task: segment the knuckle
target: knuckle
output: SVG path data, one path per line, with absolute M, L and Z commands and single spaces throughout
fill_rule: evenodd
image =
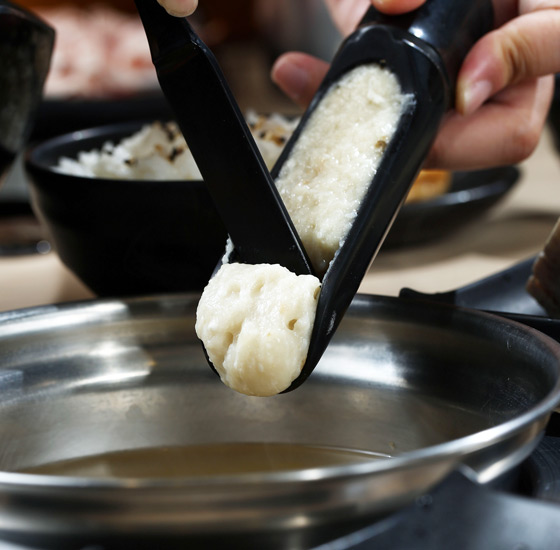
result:
M 521 122 L 513 126 L 511 134 L 511 140 L 507 145 L 509 152 L 509 163 L 516 163 L 526 159 L 532 154 L 538 145 L 541 134 L 541 126 L 529 121 Z

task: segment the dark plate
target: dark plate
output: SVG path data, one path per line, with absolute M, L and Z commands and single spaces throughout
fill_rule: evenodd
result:
M 532 267 L 536 257 L 531 257 L 508 268 L 481 280 L 449 292 L 430 294 L 418 292 L 408 288 L 401 289 L 400 296 L 404 298 L 441 302 L 469 308 L 482 310 L 500 315 L 509 319 L 517 321 L 541 331 L 560 342 L 560 319 L 550 318 L 542 307 L 526 290 L 526 284 L 532 272 Z
M 513 187 L 521 176 L 518 168 L 513 166 L 506 166 L 485 170 L 454 173 L 450 189 L 447 193 L 430 200 L 405 205 L 398 215 L 384 243 L 384 248 L 418 244 L 446 236 L 452 231 L 458 230 L 479 217 L 501 200 Z
M 26 255 L 49 252 L 50 248 L 44 229 L 36 218 L 32 210 L 27 187 L 21 165 L 18 160 L 12 168 L 6 179 L 0 187 L 0 257 Z

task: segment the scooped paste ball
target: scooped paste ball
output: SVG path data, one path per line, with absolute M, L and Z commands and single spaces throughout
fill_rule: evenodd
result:
M 320 282 L 316 277 L 309 275 L 298 276 L 281 266 L 266 264 L 255 265 L 235 264 L 225 264 L 209 282 L 198 305 L 195 329 L 198 336 L 203 342 L 210 359 L 225 384 L 240 393 L 257 396 L 272 396 L 285 390 L 300 373 L 306 358 L 314 320 L 320 286 Z

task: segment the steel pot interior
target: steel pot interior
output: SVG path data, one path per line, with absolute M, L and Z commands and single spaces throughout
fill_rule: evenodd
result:
M 479 481 L 487 482 L 520 462 L 533 449 L 553 407 L 559 402 L 560 345 L 534 330 L 493 316 L 446 306 L 418 304 L 400 299 L 357 296 L 318 368 L 301 389 L 271 398 L 246 397 L 225 387 L 207 365 L 193 326 L 198 295 L 172 295 L 152 298 L 96 301 L 18 311 L 0 315 L 0 490 L 4 503 L 0 515 L 0 538 L 51 541 L 53 548 L 65 548 L 63 541 L 104 541 L 135 536 L 147 541 L 151 536 L 203 541 L 202 546 L 222 536 L 244 547 L 255 546 L 284 547 L 288 536 L 317 543 L 321 526 L 354 526 L 407 503 L 458 467 L 467 467 Z M 19 470 L 50 462 L 118 450 L 203 443 L 259 441 L 314 444 L 373 451 L 393 457 L 364 464 L 267 474 L 164 480 L 93 480 L 20 474 Z

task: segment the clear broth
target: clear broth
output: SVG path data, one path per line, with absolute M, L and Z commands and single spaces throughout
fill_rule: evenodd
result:
M 224 443 L 218 444 L 149 448 L 112 452 L 50 463 L 23 470 L 22 473 L 63 476 L 98 478 L 177 478 L 197 476 L 210 476 L 274 472 L 363 463 L 390 456 L 372 452 L 310 445 L 275 443 Z

